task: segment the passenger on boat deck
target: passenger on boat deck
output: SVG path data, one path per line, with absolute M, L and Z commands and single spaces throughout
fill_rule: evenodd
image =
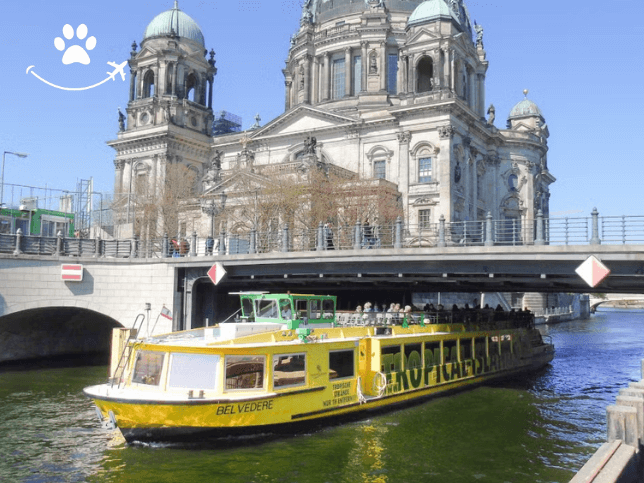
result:
M 436 309 L 433 305 L 433 304 L 430 303 L 427 311 L 432 312 L 436 311 Z
M 373 312 L 372 305 L 370 302 L 366 302 L 364 305 L 364 312 Z
M 391 303 L 389 309 L 386 311 L 391 313 L 394 312 L 395 312 L 395 304 L 393 303 Z
M 401 305 L 399 304 L 395 304 L 394 308 L 394 312 L 398 313 L 401 312 Z
M 362 306 L 358 305 L 356 308 L 356 313 L 363 313 L 363 311 Z
M 376 312 L 380 312 L 380 309 L 378 304 L 376 304 L 378 303 L 374 304 L 373 311 Z
M 500 305 L 502 304 L 498 304 L 495 309 L 495 311 L 499 312 L 503 312 L 504 310 L 502 306 Z
M 458 304 L 453 304 L 452 309 L 452 311 L 458 311 L 459 309 L 457 305 Z

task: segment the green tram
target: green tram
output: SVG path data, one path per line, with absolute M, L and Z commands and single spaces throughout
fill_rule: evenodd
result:
M 15 234 L 20 228 L 23 235 L 41 236 L 48 237 L 55 237 L 59 231 L 66 237 L 73 237 L 75 228 L 74 225 L 74 214 L 44 209 L 22 210 L 3 208 L 0 211 L 0 234 Z

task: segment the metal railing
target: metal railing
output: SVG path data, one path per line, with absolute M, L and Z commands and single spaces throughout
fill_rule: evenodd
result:
M 112 240 L 65 238 L 60 234 L 56 237 L 23 236 L 20 230 L 15 234 L 0 234 L 0 253 L 86 257 L 133 258 L 155 259 L 177 257 L 216 256 L 242 254 L 260 254 L 278 252 L 298 252 L 344 250 L 462 247 L 552 245 L 644 244 L 644 216 L 600 217 L 595 209 L 590 217 L 570 218 L 545 218 L 539 213 L 534 221 L 523 223 L 518 219 L 493 220 L 490 214 L 485 220 L 448 222 L 441 217 L 438 223 L 406 224 L 399 217 L 395 222 L 372 226 L 358 222 L 354 225 L 322 223 L 313 228 L 293 228 L 287 225 L 263 230 L 229 233 L 222 232 L 217 237 L 198 237 L 196 233 L 183 240 L 169 239 L 167 235 L 161 239 L 140 239 Z

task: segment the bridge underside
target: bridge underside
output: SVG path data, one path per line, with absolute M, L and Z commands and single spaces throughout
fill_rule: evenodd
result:
M 440 254 L 428 253 L 426 257 L 417 253 L 402 255 L 395 251 L 380 250 L 371 257 L 323 254 L 315 256 L 276 259 L 238 256 L 220 260 L 228 272 L 223 284 L 233 290 L 285 290 L 304 287 L 313 291 L 357 291 L 390 290 L 442 292 L 497 292 L 644 293 L 644 256 L 643 252 L 616 255 L 612 253 L 597 256 L 612 270 L 610 276 L 595 288 L 590 288 L 574 270 L 588 257 L 588 253 L 578 254 L 574 251 L 546 253 L 498 254 L 478 251 L 470 253 Z M 210 267 L 212 260 L 209 265 L 188 263 L 183 266 L 202 270 L 202 276 Z
M 112 328 L 121 326 L 115 320 L 96 312 L 76 307 L 49 307 L 45 308 L 27 310 L 0 317 L 0 363 L 15 361 L 49 358 L 76 357 L 87 355 L 105 354 L 105 362 L 107 364 Z

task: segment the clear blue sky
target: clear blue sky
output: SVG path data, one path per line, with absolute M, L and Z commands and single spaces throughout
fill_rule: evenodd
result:
M 644 2 L 640 0 L 585 1 L 537 0 L 466 0 L 471 16 L 485 28 L 484 42 L 489 62 L 486 102 L 496 105 L 496 126 L 503 127 L 511 107 L 523 98 L 522 89 L 530 89 L 529 98 L 538 103 L 550 128 L 549 170 L 559 179 L 552 187 L 551 213 L 583 210 L 574 216 L 586 216 L 596 205 L 602 215 L 638 214 L 644 212 L 642 119 L 644 100 L 642 92 L 644 35 Z M 74 190 L 78 179 L 94 178 L 96 191 L 113 191 L 113 150 L 104 144 L 117 136 L 117 107 L 126 107 L 129 81 L 115 80 L 88 91 L 68 92 L 49 87 L 26 72 L 27 67 L 49 81 L 62 86 L 88 86 L 105 79 L 109 61 L 122 62 L 128 58 L 132 41 L 140 42 L 145 27 L 159 13 L 172 7 L 173 1 L 114 0 L 107 2 L 33 0 L 5 2 L 0 20 L 0 44 L 2 109 L 0 119 L 0 150 L 29 152 L 28 159 L 6 156 L 5 182 Z M 259 112 L 263 124 L 284 112 L 283 67 L 292 33 L 299 27 L 301 0 L 244 0 L 226 1 L 180 0 L 179 7 L 201 25 L 207 48 L 216 50 L 217 70 L 213 106 L 242 116 L 245 129 L 254 123 L 253 116 Z M 65 25 L 85 24 L 98 43 L 89 53 L 91 64 L 62 65 L 62 54 L 53 44 Z M 5 188 L 5 203 L 12 193 Z

